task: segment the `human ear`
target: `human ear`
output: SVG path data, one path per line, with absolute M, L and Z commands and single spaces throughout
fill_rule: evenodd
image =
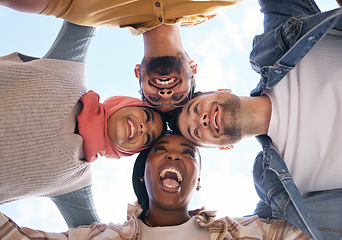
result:
M 136 64 L 136 65 L 134 69 L 135 77 L 139 79 L 140 77 L 140 71 L 141 65 L 140 64 Z
M 230 145 L 226 146 L 222 146 L 218 148 L 221 150 L 227 150 L 232 149 L 235 147 L 233 145 Z
M 193 75 L 196 74 L 197 74 L 197 63 L 193 60 L 192 59 L 189 63 L 191 70 L 191 71 Z
M 218 89 L 217 92 L 231 93 L 233 91 L 230 89 Z

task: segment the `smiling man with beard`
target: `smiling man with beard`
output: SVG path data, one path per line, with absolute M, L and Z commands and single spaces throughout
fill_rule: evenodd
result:
M 267 130 L 271 112 L 271 106 L 270 101 L 267 96 L 251 97 L 239 97 L 233 94 L 220 92 L 208 92 L 204 93 L 196 93 L 195 96 L 188 105 L 174 113 L 173 118 L 169 120 L 171 128 L 182 133 L 185 137 L 199 146 L 206 147 L 221 147 L 239 142 L 242 139 L 249 136 L 265 134 Z
M 284 218 L 301 229 L 313 239 L 340 239 L 342 238 L 342 179 L 340 171 L 342 167 L 341 157 L 342 153 L 342 121 L 342 86 L 341 82 L 342 68 L 340 67 L 342 47 L 342 9 L 339 8 L 325 12 L 320 11 L 314 0 L 258 0 L 264 15 L 264 33 L 254 38 L 253 49 L 250 55 L 252 68 L 261 75 L 260 81 L 249 97 L 239 97 L 229 93 L 210 92 L 192 98 L 190 104 L 175 112 L 170 120 L 170 127 L 184 135 L 187 139 L 200 146 L 209 147 L 222 147 L 236 143 L 245 137 L 256 136 L 263 148 L 256 158 L 253 170 L 254 184 L 261 199 L 254 213 L 265 218 Z
M 180 33 L 179 26 L 175 25 L 163 25 L 144 34 L 144 57 L 141 64 L 137 64 L 135 70 L 135 74 L 139 81 L 143 100 L 148 106 L 156 108 L 164 112 L 168 112 L 173 110 L 178 107 L 186 105 L 191 97 L 195 87 L 194 76 L 196 72 L 196 64 L 190 60 L 183 48 Z
M 190 60 L 183 48 L 180 32 L 180 26 L 194 26 L 202 23 L 227 10 L 242 0 L 204 0 L 200 1 L 194 0 L 188 0 L 176 1 L 172 0 L 154 1 L 149 0 L 129 1 L 130 0 L 116 1 L 82 0 L 44 0 L 40 1 L 24 0 L 0 0 L 0 4 L 19 11 L 55 16 L 61 18 L 78 25 L 94 26 L 106 25 L 112 27 L 129 28 L 134 35 L 143 34 L 144 44 L 144 58 L 141 64 L 137 64 L 135 70 L 135 74 L 140 81 L 142 97 L 146 105 L 156 108 L 163 112 L 168 112 L 185 105 L 191 98 L 195 87 L 194 80 L 194 75 L 196 72 L 196 66 L 195 62 Z M 152 65 L 163 69 L 162 71 L 151 69 L 153 71 L 146 71 L 144 65 L 153 60 Z M 169 67 L 165 68 L 160 66 L 167 64 L 174 65 L 176 62 L 177 68 Z M 158 61 L 164 61 L 159 66 Z

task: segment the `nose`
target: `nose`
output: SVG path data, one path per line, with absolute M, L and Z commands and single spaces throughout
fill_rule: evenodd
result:
M 174 160 L 177 161 L 181 160 L 181 157 L 179 153 L 174 151 L 171 151 L 173 152 L 169 152 L 166 156 L 166 159 L 170 161 Z
M 147 133 L 149 131 L 150 127 L 150 125 L 146 123 L 142 122 L 139 124 L 139 128 L 138 130 L 140 133 L 141 134 Z
M 199 125 L 205 128 L 208 127 L 209 117 L 208 119 L 208 115 L 205 111 L 203 114 L 199 116 Z
M 162 97 L 172 96 L 174 93 L 175 92 L 171 89 L 163 89 L 158 91 L 158 95 Z

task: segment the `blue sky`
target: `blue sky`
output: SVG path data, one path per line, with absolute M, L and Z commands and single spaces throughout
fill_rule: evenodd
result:
M 262 33 L 262 15 L 259 11 L 259 6 L 256 0 L 245 0 L 230 10 L 217 16 L 209 21 L 193 28 L 183 28 L 181 31 L 184 48 L 192 58 L 198 62 L 197 90 L 206 91 L 222 88 L 231 88 L 234 94 L 241 96 L 249 96 L 249 92 L 256 86 L 259 76 L 252 71 L 248 61 L 254 35 Z M 235 145 L 233 150 L 224 151 L 216 149 L 200 149 L 202 157 L 201 190 L 195 193 L 190 208 L 198 208 L 204 205 L 207 209 L 219 211 L 217 216 L 240 216 L 252 214 L 258 199 L 254 187 L 252 177 L 252 168 L 255 157 L 262 148 L 255 138 L 248 138 Z M 101 26 L 90 47 L 87 59 L 87 88 L 101 94 L 101 102 L 112 95 L 125 95 L 139 97 L 138 80 L 134 77 L 133 70 L 136 63 L 140 63 L 143 55 L 143 43 L 142 36 L 132 36 L 128 30 Z M 29 55 L 40 57 L 44 55 L 53 42 L 59 30 L 63 20 L 45 16 L 17 12 L 0 6 L 0 56 L 17 51 Z M 131 174 L 135 156 L 116 160 L 102 158 L 93 163 L 93 188 L 95 203 L 100 217 L 104 223 L 112 222 L 116 223 L 125 221 L 127 203 L 133 203 L 135 199 L 131 184 Z M 50 199 L 42 198 L 31 198 L 6 204 L 0 206 L 0 210 L 9 216 L 20 225 L 47 231 L 66 231 L 67 227 L 61 215 Z M 334 0 L 318 0 L 317 2 L 322 11 L 339 7 Z

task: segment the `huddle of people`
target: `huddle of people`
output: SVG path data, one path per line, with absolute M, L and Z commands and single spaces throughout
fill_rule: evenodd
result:
M 237 96 L 228 92 L 195 92 L 196 63 L 189 58 L 182 46 L 180 25 L 197 25 L 237 4 L 239 0 L 207 1 L 157 1 L 152 3 L 144 0 L 132 2 L 49 0 L 35 2 L 2 0 L 0 4 L 21 11 L 55 16 L 65 20 L 54 43 L 44 57 L 37 58 L 18 53 L 13 53 L 0 58 L 0 136 L 0 204 L 32 196 L 43 196 L 51 198 L 59 208 L 70 229 L 67 233 L 53 234 L 20 227 L 4 214 L 0 214 L 0 239 L 274 239 L 342 239 L 342 179 L 340 173 L 342 162 L 339 157 L 342 153 L 341 105 L 342 87 L 340 80 L 342 69 L 339 65 L 342 54 L 342 8 L 321 12 L 313 0 L 258 0 L 264 17 L 264 33 L 254 38 L 250 61 L 253 69 L 260 74 L 260 81 L 249 97 Z M 189 211 L 188 205 L 200 179 L 201 159 L 197 146 L 224 148 L 254 135 L 262 145 L 262 150 L 255 159 L 253 173 L 255 188 L 261 199 L 253 215 L 239 218 L 226 217 L 215 219 L 213 211 Z M 142 100 L 124 96 L 113 96 L 100 103 L 98 93 L 85 90 L 85 62 L 87 51 L 98 25 L 109 25 L 113 27 L 129 28 L 133 34 L 143 34 L 144 46 L 144 59 L 134 67 L 141 88 Z M 132 155 L 139 153 L 134 166 L 132 180 L 138 206 L 129 205 L 127 221 L 122 224 L 103 224 L 96 212 L 92 197 L 90 166 L 98 157 L 119 158 Z

